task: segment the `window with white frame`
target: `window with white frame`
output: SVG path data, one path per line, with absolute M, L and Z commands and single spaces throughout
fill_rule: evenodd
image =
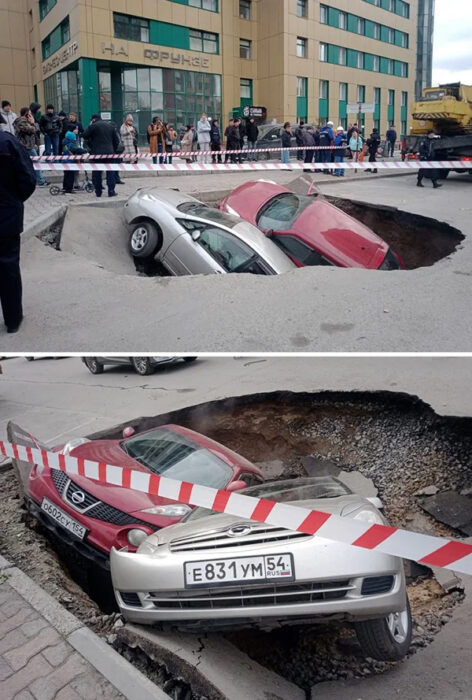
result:
M 401 77 L 408 77 L 408 64 L 403 62 L 400 65 L 400 73 Z
M 328 57 L 328 45 L 324 43 L 320 43 L 319 60 L 322 62 L 326 62 Z
M 211 33 L 198 30 L 189 30 L 190 45 L 189 48 L 195 51 L 201 51 L 207 53 L 218 54 L 219 50 L 218 45 L 218 35 Z
M 356 60 L 357 68 L 362 69 L 364 68 L 364 53 L 359 51 L 358 50 Z
M 357 20 L 357 33 L 363 35 L 365 34 L 365 20 L 362 18 L 358 17 Z
M 303 97 L 303 98 L 307 97 L 307 89 L 308 79 L 305 77 L 297 77 L 297 97 Z
M 381 88 L 377 87 L 374 87 L 374 102 L 377 106 L 378 105 L 381 103 Z
M 389 43 L 393 44 L 395 40 L 395 36 L 394 31 L 392 28 L 388 28 L 387 33 L 387 39 Z
M 329 23 L 328 22 L 328 7 L 324 5 L 320 5 L 320 23 L 325 24 Z
M 347 52 L 346 48 L 342 47 L 339 47 L 338 52 L 338 64 L 341 65 L 346 65 L 347 61 Z
M 387 68 L 387 70 L 388 74 L 392 75 L 394 72 L 394 63 L 392 59 L 388 59 Z
M 357 85 L 357 102 L 362 104 L 365 100 L 365 86 L 363 85 Z
M 377 23 L 373 23 L 373 38 L 377 40 L 381 39 L 380 38 L 380 24 Z
M 240 78 L 240 99 L 248 99 L 252 98 L 252 79 Z
M 339 100 L 342 101 L 346 101 L 347 103 L 348 97 L 348 83 L 341 82 L 340 84 L 339 82 Z
M 377 71 L 377 73 L 380 69 L 380 60 L 379 56 L 374 55 L 373 58 L 372 67 L 373 71 Z
M 251 0 L 239 0 L 239 15 L 240 19 L 250 20 L 251 18 Z
M 249 40 L 244 39 L 240 38 L 240 58 L 246 59 L 250 59 L 251 57 L 251 41 Z
M 339 12 L 338 17 L 338 27 L 341 29 L 345 30 L 347 25 L 347 16 L 345 12 Z
M 319 83 L 319 98 L 322 99 L 328 99 L 329 87 L 329 81 L 325 80 L 320 80 Z
M 296 50 L 296 56 L 306 58 L 307 56 L 307 39 L 303 37 L 297 37 Z
M 198 8 L 215 12 L 218 12 L 218 0 L 189 0 L 188 4 L 190 6 Z

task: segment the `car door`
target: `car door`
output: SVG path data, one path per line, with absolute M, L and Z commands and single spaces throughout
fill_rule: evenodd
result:
M 205 229 L 206 224 L 204 222 L 187 219 L 182 219 L 177 222 L 186 229 L 185 233 L 176 238 L 166 251 L 162 259 L 163 263 L 169 271 L 176 275 L 201 274 L 222 273 L 225 271 L 218 262 L 205 249 L 197 240 L 200 235 L 201 231 Z
M 213 224 L 209 224 L 199 231 L 198 243 L 203 249 L 222 269 L 225 273 L 232 273 L 245 272 L 255 274 L 273 274 L 273 270 L 270 267 L 256 252 L 252 247 L 230 232 Z
M 309 266 L 331 266 L 335 264 L 318 251 L 304 242 L 292 235 L 286 233 L 282 234 L 274 232 L 272 236 L 273 242 L 286 253 L 298 267 Z

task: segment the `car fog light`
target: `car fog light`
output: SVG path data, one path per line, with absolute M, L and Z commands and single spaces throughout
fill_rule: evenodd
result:
M 130 545 L 137 547 L 148 537 L 148 533 L 143 530 L 135 528 L 128 531 L 127 534 L 127 539 Z

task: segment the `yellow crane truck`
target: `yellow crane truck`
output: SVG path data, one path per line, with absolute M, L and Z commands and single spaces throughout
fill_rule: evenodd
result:
M 408 154 L 417 154 L 420 138 L 432 128 L 441 138 L 433 143 L 435 160 L 471 160 L 471 167 L 468 171 L 472 175 L 472 87 L 458 83 L 451 83 L 429 88 L 424 88 L 421 100 L 412 104 L 412 124 L 410 134 L 405 138 L 404 151 Z M 468 172 L 465 169 L 457 172 Z M 443 174 L 447 176 L 447 169 Z

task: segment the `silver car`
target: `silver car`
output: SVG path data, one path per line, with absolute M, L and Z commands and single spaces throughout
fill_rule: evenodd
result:
M 143 376 L 153 374 L 157 367 L 166 364 L 174 364 L 180 360 L 187 364 L 195 361 L 198 357 L 156 356 L 147 356 L 143 357 L 137 356 L 87 356 L 81 358 L 83 362 L 92 374 L 99 374 L 103 373 L 105 365 L 131 365 L 137 373 Z
M 195 630 L 257 625 L 266 629 L 274 626 L 340 619 L 353 620 L 359 641 L 366 655 L 383 660 L 400 659 L 407 653 L 411 639 L 412 622 L 406 591 L 402 560 L 392 556 L 334 542 L 323 538 L 197 508 L 182 522 L 159 531 L 147 538 L 135 553 L 112 549 L 111 554 L 111 570 L 115 594 L 121 613 L 127 620 L 144 624 L 163 623 Z M 245 489 L 244 494 L 307 507 L 373 523 L 385 523 L 382 514 L 371 501 L 353 493 L 337 479 L 328 476 L 275 482 Z
M 240 218 L 220 211 L 176 190 L 152 187 L 138 189 L 124 205 L 124 218 L 130 228 L 129 251 L 136 258 L 147 258 L 153 255 L 172 275 L 243 272 L 266 275 L 280 274 L 297 268 L 293 262 L 268 238 L 256 227 Z

